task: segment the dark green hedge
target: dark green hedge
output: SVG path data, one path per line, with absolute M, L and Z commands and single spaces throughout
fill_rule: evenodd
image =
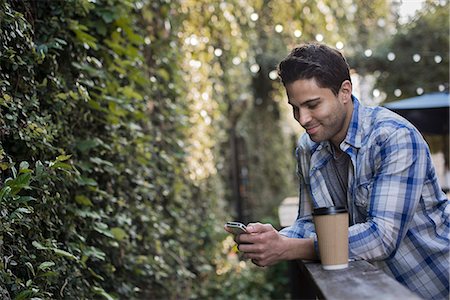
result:
M 183 143 L 188 125 L 185 117 L 189 112 L 182 96 L 183 84 L 176 70 L 180 59 L 175 35 L 167 25 L 174 5 L 164 1 L 99 0 L 95 1 L 68 0 L 64 1 L 0 1 L 0 181 L 0 293 L 16 299 L 40 298 L 91 299 L 98 295 L 108 298 L 135 299 L 196 297 L 209 289 L 201 283 L 214 281 L 216 266 L 214 254 L 218 247 L 217 236 L 217 206 L 209 188 L 200 188 L 185 177 L 185 151 Z

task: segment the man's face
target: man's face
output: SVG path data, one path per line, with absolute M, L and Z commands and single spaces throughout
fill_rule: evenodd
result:
M 294 117 L 306 131 L 312 140 L 316 142 L 321 142 L 326 140 L 330 141 L 337 146 L 345 137 L 347 129 L 346 119 L 347 115 L 347 109 L 344 103 L 349 100 L 343 100 L 348 97 L 347 91 L 342 92 L 342 87 L 337 97 L 330 89 L 319 87 L 314 79 L 301 79 L 286 85 L 286 89 L 289 102 L 293 108 Z

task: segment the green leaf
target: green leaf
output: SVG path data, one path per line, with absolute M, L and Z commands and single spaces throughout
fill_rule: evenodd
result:
M 101 216 L 96 212 L 90 211 L 86 209 L 82 209 L 84 210 L 77 210 L 75 211 L 76 215 L 77 215 L 83 218 L 89 218 L 96 219 L 101 219 Z
M 44 271 L 51 268 L 51 267 L 55 265 L 55 263 L 51 261 L 47 261 L 42 263 L 38 266 L 38 269 Z
M 23 300 L 28 299 L 34 294 L 33 290 L 28 290 L 30 289 L 22 291 L 18 294 L 17 295 L 14 299 L 15 300 Z
M 168 71 L 166 69 L 160 68 L 158 71 L 158 73 L 164 81 L 169 81 L 170 79 L 170 75 Z
M 2 201 L 4 197 L 6 197 L 9 193 L 10 195 L 11 189 L 11 187 L 7 186 L 4 186 L 0 191 L 0 202 Z
M 75 200 L 78 204 L 86 206 L 93 206 L 93 205 L 90 199 L 83 195 L 77 195 L 75 198 Z
M 16 184 L 19 186 L 23 187 L 28 186 L 29 182 L 31 178 L 31 174 L 20 174 L 15 180 Z
M 104 223 L 100 222 L 96 222 L 94 225 L 94 230 L 108 237 L 113 238 L 114 238 L 114 236 L 110 230 L 108 229 L 108 225 Z
M 110 162 L 97 157 L 93 157 L 89 159 L 91 160 L 90 161 L 96 164 L 101 165 L 105 165 L 111 167 L 115 166 Z
M 26 174 L 23 174 L 13 180 L 9 178 L 5 181 L 5 185 L 10 187 L 11 189 L 9 193 L 14 196 L 18 194 L 22 189 L 30 189 L 29 185 L 28 184 L 31 177 L 30 173 Z
M 29 189 L 29 184 L 31 177 L 31 173 L 27 173 L 25 174 L 21 174 L 16 178 L 12 180 L 9 180 L 5 182 L 6 185 L 11 187 L 12 191 L 11 190 L 11 194 L 15 195 L 21 190 L 24 188 L 27 189 Z
M 65 161 L 71 158 L 72 155 L 61 155 L 57 157 L 56 160 L 59 161 Z
M 89 272 L 97 279 L 103 281 L 104 281 L 104 278 L 100 275 L 95 272 L 92 268 L 88 268 Z
M 69 97 L 68 96 L 67 93 L 59 93 L 55 95 L 58 99 L 65 100 Z
M 106 292 L 105 292 L 103 288 L 99 287 L 94 287 L 93 289 L 95 293 L 104 297 L 105 299 L 110 300 L 115 300 L 115 298 L 110 295 Z
M 16 178 L 12 180 L 5 181 L 5 185 L 10 186 L 12 189 L 12 194 L 14 195 L 18 193 L 21 189 L 25 188 L 29 188 L 29 185 L 31 177 L 31 173 L 27 173 L 25 174 L 21 174 Z
M 77 260 L 77 257 L 76 257 L 72 254 L 64 250 L 59 249 L 55 248 L 53 248 L 54 253 L 60 256 L 62 256 L 73 260 Z
M 37 277 L 51 277 L 59 275 L 57 272 L 52 271 L 49 271 L 45 272 L 40 274 L 39 273 Z
M 115 239 L 119 241 L 125 240 L 124 239 L 128 236 L 126 232 L 121 228 L 117 227 L 115 227 L 111 229 L 111 233 L 113 234 Z
M 93 247 L 89 247 L 83 252 L 84 254 L 85 255 L 89 257 L 93 257 L 99 260 L 104 261 L 106 257 L 106 254 L 102 251 L 97 248 Z
M 94 109 L 100 111 L 106 112 L 106 111 L 100 104 L 100 103 L 91 99 L 89 99 L 88 102 L 89 106 Z
M 25 265 L 26 265 L 33 275 L 34 276 L 35 276 L 35 272 L 33 266 L 30 262 L 26 262 Z
M 97 186 L 97 182 L 93 179 L 85 177 L 80 177 L 77 179 L 77 183 L 83 186 L 87 185 L 88 186 Z
M 124 94 L 127 98 L 132 99 L 142 100 L 143 99 L 142 95 L 137 92 L 130 86 L 127 86 L 122 89 L 123 94 Z
M 64 169 L 68 170 L 72 169 L 72 166 L 66 163 L 60 162 L 55 162 L 57 163 L 52 163 L 50 166 L 50 168 L 54 169 L 61 168 L 59 169 Z
M 43 245 L 36 241 L 34 241 L 33 240 L 32 245 L 39 250 L 46 250 L 49 248 L 44 246 Z
M 3 94 L 3 99 L 8 102 L 12 100 L 12 97 L 11 96 L 7 94 Z
M 100 14 L 103 20 L 107 23 L 111 23 L 116 17 L 114 13 L 108 10 L 102 10 L 101 9 Z
M 33 197 L 31 196 L 18 196 L 20 197 L 16 200 L 14 201 L 17 203 L 26 203 L 30 201 L 37 200 Z
M 22 214 L 29 214 L 33 212 L 32 209 L 30 209 L 23 207 L 19 207 L 11 214 L 11 218 L 13 219 L 17 217 L 20 218 L 22 217 Z
M 86 32 L 90 30 L 85 26 L 80 24 L 76 21 L 71 21 L 69 24 L 69 29 L 71 29 L 75 34 L 78 40 L 83 43 L 87 45 L 91 48 L 95 50 L 99 49 L 98 48 L 97 43 L 97 39 L 93 36 Z
M 14 165 L 12 163 L 4 162 L 0 162 L 0 169 L 4 171 L 8 169 L 12 166 Z
M 45 168 L 41 161 L 38 160 L 35 165 L 36 175 L 37 176 L 38 176 L 42 175 L 45 169 Z

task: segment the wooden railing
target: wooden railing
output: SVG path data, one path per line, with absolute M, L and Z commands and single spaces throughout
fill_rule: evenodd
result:
M 323 270 L 320 263 L 316 262 L 312 262 L 294 261 L 292 267 L 293 267 L 291 277 L 296 275 L 297 283 L 293 282 L 293 288 L 291 292 L 293 299 L 338 299 L 348 300 L 359 299 L 368 300 L 372 299 L 393 300 L 402 299 L 415 300 L 421 298 L 382 271 L 366 261 L 351 261 L 347 269 L 331 271 Z

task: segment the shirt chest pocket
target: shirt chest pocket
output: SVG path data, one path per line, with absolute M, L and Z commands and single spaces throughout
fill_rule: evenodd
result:
M 367 221 L 369 207 L 369 203 L 371 191 L 372 187 L 370 183 L 365 183 L 358 185 L 354 194 L 354 211 L 353 216 L 355 224 L 356 223 L 363 223 Z

